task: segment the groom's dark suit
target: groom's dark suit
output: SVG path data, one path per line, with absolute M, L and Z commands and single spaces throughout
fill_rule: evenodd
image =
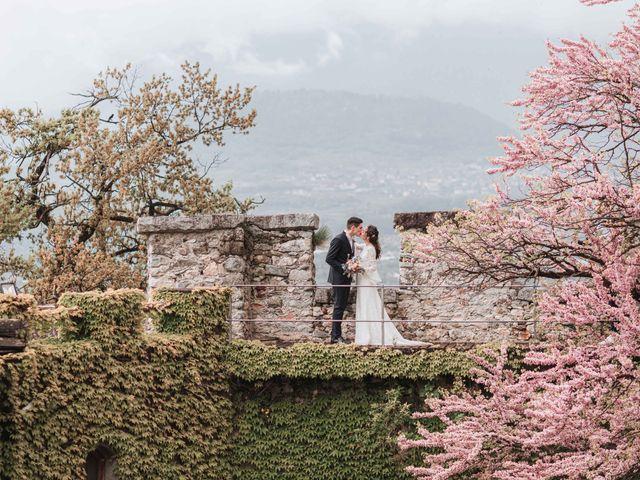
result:
M 329 276 L 328 281 L 333 285 L 350 285 L 352 280 L 349 276 L 345 275 L 343 267 L 349 258 L 353 257 L 353 251 L 354 245 L 349 240 L 344 231 L 332 239 L 326 258 L 326 261 L 330 266 Z M 347 304 L 350 288 L 348 287 L 333 287 L 334 298 L 334 307 L 332 319 L 331 341 L 335 341 L 342 336 L 341 323 Z

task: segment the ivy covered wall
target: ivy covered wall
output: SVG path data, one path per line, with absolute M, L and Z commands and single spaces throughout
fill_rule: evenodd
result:
M 395 441 L 398 432 L 410 423 L 410 406 L 415 407 L 419 400 L 419 388 L 414 382 L 361 380 L 313 381 L 288 381 L 280 379 L 265 385 L 248 385 L 244 388 L 236 388 L 234 399 L 234 421 L 233 454 L 231 461 L 234 479 L 276 480 L 321 479 L 367 480 L 374 479 L 411 479 L 401 468 L 412 460 L 399 454 Z
M 121 479 L 379 479 L 407 479 L 401 468 L 410 460 L 399 455 L 393 438 L 409 423 L 409 406 L 415 407 L 425 392 L 463 380 L 471 364 L 463 353 L 452 351 L 423 351 L 407 355 L 387 348 L 365 352 L 349 346 L 301 344 L 285 349 L 244 341 L 229 342 L 227 325 L 229 293 L 226 289 L 202 289 L 187 293 L 156 291 L 148 304 L 142 292 L 132 290 L 64 295 L 58 309 L 44 318 L 31 301 L 1 299 L 0 305 L 58 333 L 56 338 L 32 341 L 24 353 L 0 356 L 0 479 L 84 479 L 87 455 L 99 445 L 108 445 L 117 455 L 116 476 Z M 143 334 L 142 321 L 152 315 L 158 333 Z
M 234 425 L 233 446 L 231 462 L 234 479 L 276 480 L 329 479 L 367 480 L 374 479 L 410 479 L 402 468 L 415 460 L 399 454 L 395 440 L 400 431 L 415 423 L 411 421 L 409 412 L 418 408 L 425 395 L 436 393 L 440 387 L 457 384 L 462 387 L 472 363 L 464 352 L 453 350 L 417 351 L 409 355 L 393 349 L 380 349 L 365 351 L 348 346 L 331 346 L 309 343 L 280 348 L 265 345 L 259 342 L 237 340 L 230 345 L 225 362 L 233 385 Z
M 231 406 L 229 388 L 222 363 L 222 342 L 213 340 L 226 336 L 228 293 L 225 289 L 196 292 L 181 298 L 188 301 L 191 295 L 196 314 L 185 315 L 180 305 L 167 302 L 162 293 L 158 295 L 163 319 L 159 324 L 169 330 L 180 330 L 188 334 L 178 335 L 162 330 L 158 335 L 141 335 L 143 292 L 126 290 L 99 294 L 75 294 L 63 296 L 59 302 L 62 306 L 79 308 L 83 313 L 60 325 L 60 339 L 35 342 L 23 353 L 3 356 L 0 360 L 0 404 L 1 426 L 0 479 L 53 479 L 58 480 L 86 478 L 85 465 L 87 455 L 100 444 L 106 444 L 117 453 L 117 476 L 122 479 L 229 478 L 228 439 L 231 433 Z M 206 329 L 192 320 L 194 316 L 207 320 Z

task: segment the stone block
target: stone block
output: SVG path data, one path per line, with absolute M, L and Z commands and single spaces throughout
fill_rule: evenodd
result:
M 278 296 L 272 296 L 274 295 L 267 297 L 266 302 L 266 304 L 270 307 L 281 307 L 283 303 L 281 298 Z
M 294 253 L 292 252 L 300 253 L 304 253 L 310 251 L 312 247 L 310 240 L 302 239 L 295 239 L 273 246 L 276 250 L 287 253 Z
M 203 270 L 203 275 L 211 277 L 212 276 L 218 276 L 220 273 L 220 265 L 216 264 L 218 263 L 211 263 L 207 264 Z
M 309 253 L 304 253 L 298 257 L 298 262 L 301 264 L 313 264 L 314 260 L 313 254 Z
M 253 257 L 253 263 L 256 264 L 265 264 L 270 262 L 271 261 L 271 257 L 262 254 L 258 254 Z
M 260 278 L 264 278 L 264 277 L 266 273 L 265 268 L 261 267 L 257 267 L 253 266 L 255 267 L 251 267 L 249 272 L 250 276 L 253 280 L 256 280 Z
M 244 274 L 240 272 L 236 273 L 227 272 L 224 276 L 220 278 L 220 284 L 225 285 L 239 285 L 244 283 Z
M 244 228 L 240 227 L 236 227 L 233 231 L 230 236 L 230 239 L 233 240 L 237 241 L 244 242 L 245 238 L 245 232 Z
M 274 248 L 272 243 L 259 242 L 255 242 L 253 245 L 253 251 L 254 253 L 259 252 L 259 254 L 269 255 L 273 252 Z
M 315 303 L 318 304 L 328 304 L 332 302 L 331 297 L 331 290 L 327 288 L 323 288 L 319 289 L 316 289 L 315 294 Z
M 384 297 L 385 303 L 397 303 L 398 299 L 398 289 L 386 288 L 384 291 Z
M 297 264 L 298 263 L 298 259 L 292 256 L 287 255 L 285 256 L 278 257 L 276 256 L 272 257 L 272 261 L 274 265 L 288 267 L 290 267 Z
M 255 216 L 247 216 L 247 222 L 255 225 L 265 230 L 314 230 L 318 228 L 319 224 L 319 217 L 314 214 L 285 214 L 283 215 Z
M 289 269 L 282 267 L 271 265 L 266 265 L 265 269 L 266 273 L 266 275 L 271 276 L 285 277 L 285 278 L 289 276 Z
M 313 279 L 309 271 L 301 270 L 291 270 L 288 276 L 291 283 L 297 284 L 301 284 L 312 283 Z
M 314 214 L 287 214 L 262 216 L 227 214 L 213 214 L 215 215 L 179 216 L 167 216 L 141 217 L 136 224 L 138 233 L 148 235 L 158 233 L 193 232 L 216 230 L 232 230 L 244 225 L 256 227 L 262 230 L 273 230 L 276 236 L 279 232 L 274 231 L 313 231 L 319 227 L 319 217 Z
M 242 258 L 234 256 L 235 257 L 230 257 L 224 261 L 223 265 L 224 269 L 228 272 L 240 272 L 244 271 L 245 267 L 245 262 Z
M 245 222 L 246 215 L 222 214 L 215 215 L 179 216 L 165 216 L 143 217 L 139 218 L 136 226 L 138 234 L 170 233 L 181 232 L 194 232 L 221 229 L 233 229 Z
M 159 255 L 149 256 L 148 267 L 151 268 L 157 268 L 162 266 L 165 265 L 170 262 L 170 259 L 166 257 Z
M 521 288 L 517 293 L 517 298 L 525 302 L 533 302 L 535 298 L 536 293 L 536 289 L 532 288 Z
M 231 255 L 243 256 L 246 252 L 245 251 L 245 247 L 244 242 L 240 241 L 231 241 L 221 246 L 224 253 Z

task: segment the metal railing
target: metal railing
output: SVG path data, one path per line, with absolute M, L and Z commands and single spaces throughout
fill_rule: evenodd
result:
M 236 284 L 224 286 L 234 289 L 244 289 L 243 303 L 247 306 L 246 310 L 249 318 L 230 318 L 229 321 L 233 323 L 283 323 L 287 322 L 304 323 L 332 323 L 336 321 L 354 323 L 380 323 L 381 333 L 381 344 L 385 346 L 385 326 L 387 321 L 385 317 L 385 290 L 393 289 L 401 291 L 415 289 L 420 290 L 445 288 L 471 291 L 472 286 L 468 285 L 442 284 L 431 285 L 425 284 L 403 284 L 358 285 L 276 284 Z M 270 289 L 290 289 L 309 290 L 343 288 L 353 289 L 366 288 L 380 289 L 380 303 L 381 307 L 380 318 L 376 319 L 354 319 L 344 320 L 305 318 L 296 319 L 284 318 L 253 318 L 253 289 Z M 537 337 L 537 318 L 535 317 L 531 320 L 524 320 L 520 319 L 506 320 L 487 319 L 458 321 L 425 319 L 400 319 L 396 320 L 406 323 L 429 324 L 442 324 L 446 323 L 467 324 L 524 324 L 525 328 L 529 325 L 533 325 L 533 337 Z M 511 289 L 520 289 L 527 288 L 536 291 L 539 287 L 538 283 L 532 284 L 511 284 L 497 285 L 489 288 L 498 290 Z

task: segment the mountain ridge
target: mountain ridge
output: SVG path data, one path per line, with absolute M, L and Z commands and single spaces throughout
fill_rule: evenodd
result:
M 397 212 L 462 209 L 469 199 L 487 196 L 493 192 L 491 179 L 485 172 L 490 166 L 488 158 L 502 153 L 496 137 L 515 133 L 509 127 L 471 107 L 427 98 L 361 94 L 341 91 L 305 90 L 257 91 L 251 106 L 257 110 L 256 126 L 246 135 L 230 135 L 221 154 L 228 160 L 211 172 L 217 181 L 233 180 L 237 197 L 263 197 L 267 200 L 255 210 L 256 214 L 288 213 L 292 212 L 317 213 L 333 232 L 339 232 L 346 217 L 357 215 L 379 227 L 385 253 L 381 267 L 384 281 L 394 281 L 398 272 L 399 241 L 393 229 L 393 214 Z M 324 281 L 325 263 L 318 259 L 318 281 Z

